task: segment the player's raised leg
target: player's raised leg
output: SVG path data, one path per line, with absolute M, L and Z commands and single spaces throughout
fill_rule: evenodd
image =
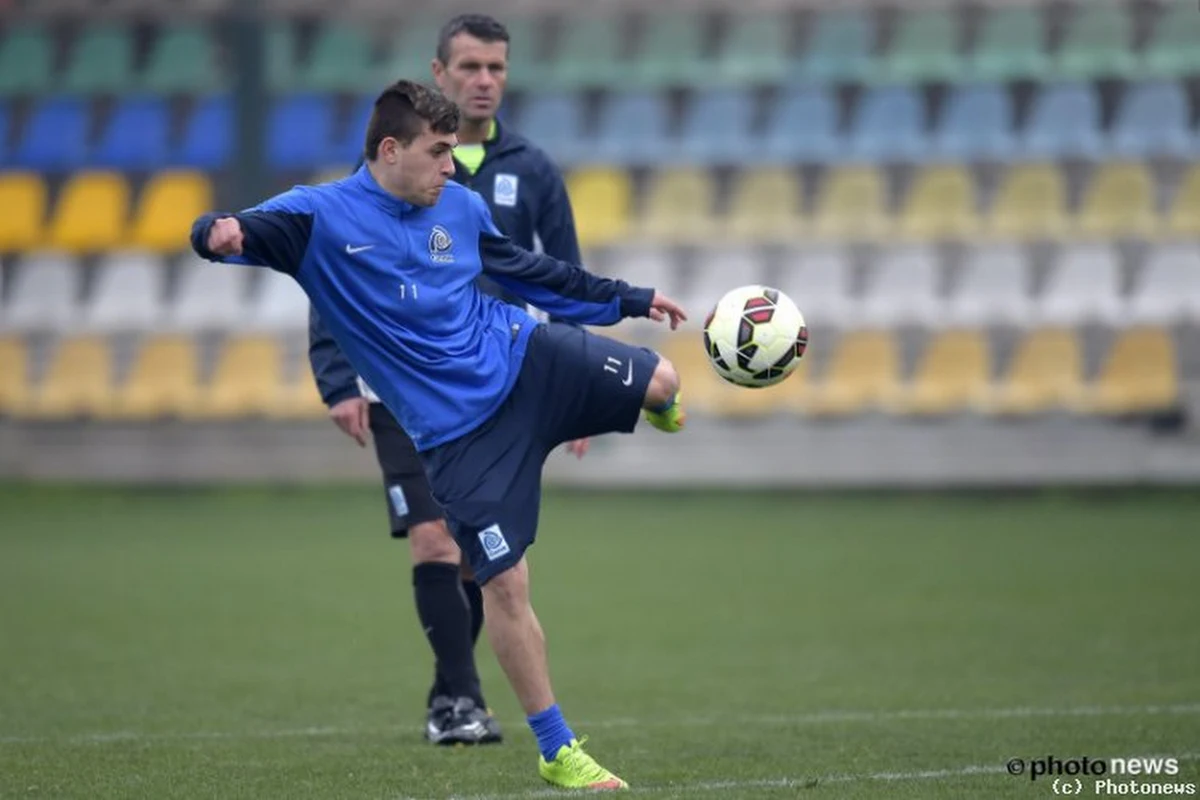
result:
M 647 388 L 643 404 L 647 421 L 657 429 L 671 433 L 678 432 L 683 429 L 686 419 L 686 414 L 680 402 L 680 379 L 677 371 L 670 361 L 660 356 L 651 380 Z

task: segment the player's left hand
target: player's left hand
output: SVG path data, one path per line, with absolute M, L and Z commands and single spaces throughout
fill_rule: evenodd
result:
M 590 448 L 590 438 L 581 438 L 567 443 L 567 450 L 581 460 Z
M 683 309 L 673 300 L 656 291 L 651 303 L 649 317 L 657 323 L 668 319 L 671 329 L 675 331 L 682 322 L 687 320 L 687 316 Z

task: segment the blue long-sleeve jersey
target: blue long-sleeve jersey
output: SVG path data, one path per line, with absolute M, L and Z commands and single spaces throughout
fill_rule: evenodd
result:
M 222 258 L 206 248 L 213 222 L 224 214 L 206 214 L 193 224 L 192 245 L 198 254 L 210 260 L 270 267 L 295 277 L 353 367 L 371 386 L 422 451 L 457 438 L 479 426 L 495 412 L 514 386 L 535 320 L 522 309 L 480 292 L 474 281 L 481 272 L 534 305 L 556 316 L 583 324 L 609 325 L 626 316 L 648 316 L 654 290 L 634 288 L 623 282 L 597 277 L 574 265 L 517 248 L 497 230 L 485 203 L 477 194 L 455 182 L 448 182 L 436 206 L 416 207 L 385 192 L 364 166 L 347 179 L 319 186 L 300 186 L 237 215 L 244 235 L 242 256 Z

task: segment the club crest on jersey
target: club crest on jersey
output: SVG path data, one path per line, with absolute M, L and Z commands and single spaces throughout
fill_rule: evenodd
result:
M 499 173 L 495 176 L 494 185 L 494 204 L 498 206 L 513 207 L 517 205 L 519 178 L 515 175 L 504 173 Z
M 431 260 L 436 263 L 454 263 L 454 257 L 451 251 L 453 241 L 448 231 L 442 225 L 435 225 L 432 229 L 429 237 L 428 244 Z

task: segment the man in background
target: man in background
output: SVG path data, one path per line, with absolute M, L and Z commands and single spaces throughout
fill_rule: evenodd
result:
M 441 744 L 500 742 L 501 732 L 484 699 L 474 657 L 474 646 L 484 622 L 481 589 L 471 575 L 433 497 L 413 443 L 390 412 L 355 373 L 314 310 L 310 315 L 310 363 L 323 399 L 335 424 L 364 447 L 371 432 L 384 483 L 392 537 L 409 539 L 417 615 L 435 656 L 435 679 L 427 699 L 426 739 Z M 521 248 L 533 250 L 537 241 L 548 255 L 575 265 L 581 260 L 572 212 L 560 171 L 544 152 L 496 120 L 507 80 L 509 34 L 501 23 L 488 15 L 468 14 L 453 18 L 441 29 L 431 72 L 440 90 L 461 109 L 454 180 L 477 191 L 486 202 L 499 229 Z M 479 276 L 480 289 L 522 307 L 524 302 L 485 276 Z M 567 445 L 580 458 L 588 447 L 586 438 Z

